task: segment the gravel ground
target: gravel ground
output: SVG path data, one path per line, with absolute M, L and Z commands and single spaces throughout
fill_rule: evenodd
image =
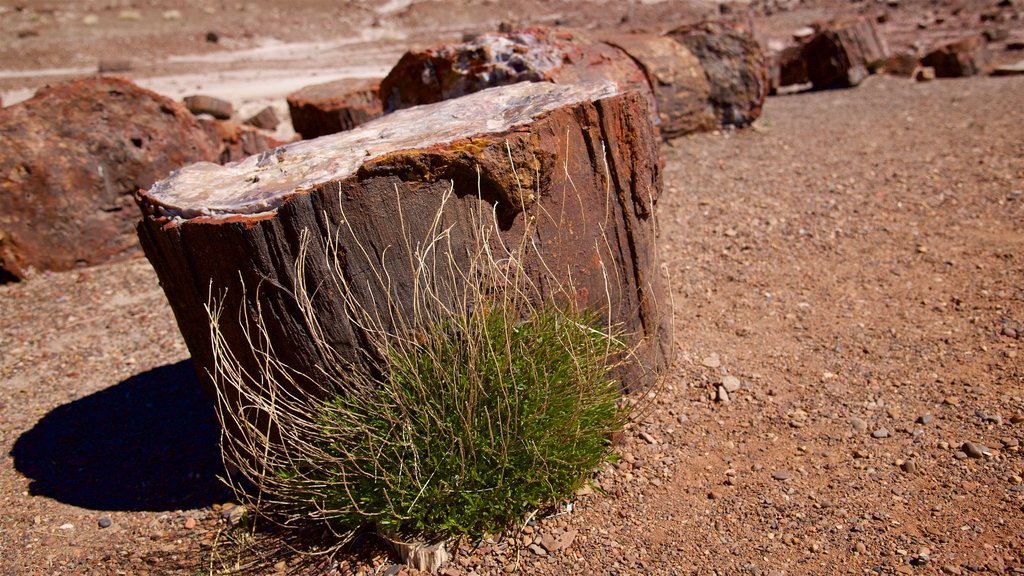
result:
M 665 146 L 665 188 L 659 207 L 662 260 L 673 287 L 678 361 L 618 446 L 621 461 L 598 472 L 594 487 L 556 515 L 539 517 L 512 535 L 460 546 L 446 572 L 454 574 L 839 574 L 1024 573 L 1024 349 L 1024 78 L 978 78 L 921 83 L 875 76 L 856 89 L 771 98 L 754 129 L 686 137 Z M 11 574 L 197 574 L 231 562 L 245 531 L 231 531 L 230 495 L 215 478 L 221 471 L 213 411 L 199 392 L 169 308 L 147 262 L 137 260 L 0 285 L 0 496 L 0 564 Z M 315 560 L 312 574 L 399 573 L 397 560 L 371 544 L 333 562 Z M 297 573 L 293 557 L 264 572 Z

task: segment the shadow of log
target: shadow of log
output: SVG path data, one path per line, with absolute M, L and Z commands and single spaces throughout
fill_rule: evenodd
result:
M 225 474 L 218 446 L 219 430 L 212 403 L 201 391 L 191 361 L 182 361 L 138 374 L 114 386 L 56 408 L 18 438 L 11 452 L 15 468 L 31 480 L 31 494 L 52 498 L 61 502 L 93 510 L 162 511 L 202 507 L 230 499 L 230 492 L 216 477 Z

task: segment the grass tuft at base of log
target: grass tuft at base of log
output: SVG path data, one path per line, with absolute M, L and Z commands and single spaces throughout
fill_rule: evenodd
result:
M 239 495 L 254 510 L 287 527 L 323 526 L 341 542 L 366 526 L 392 537 L 431 540 L 496 533 L 525 520 L 530 513 L 570 497 L 610 455 L 610 437 L 624 425 L 628 414 L 612 370 L 632 358 L 627 335 L 617 333 L 607 310 L 579 310 L 571 280 L 551 290 L 552 274 L 544 276 L 544 295 L 521 263 L 541 261 L 528 226 L 519 245 L 508 247 L 495 237 L 495 214 L 476 213 L 478 241 L 471 247 L 454 246 L 440 217 L 453 194 L 444 198 L 426 237 L 406 239 L 406 246 L 369 249 L 351 234 L 348 238 L 374 267 L 367 277 L 351 280 L 336 262 L 335 287 L 306 287 L 302 281 L 308 250 L 296 262 L 295 300 L 312 334 L 322 335 L 313 303 L 327 293 L 343 299 L 351 322 L 366 338 L 365 362 L 342 358 L 323 337 L 313 338 L 327 361 L 317 374 L 303 374 L 275 360 L 275 346 L 262 319 L 271 311 L 243 310 L 237 315 L 260 367 L 259 374 L 247 373 L 220 332 L 227 319 L 221 300 L 212 296 L 209 306 L 216 366 L 219 417 L 226 432 L 222 443 L 225 459 L 252 488 L 239 489 L 236 477 L 229 478 Z M 410 267 L 412 286 L 396 286 L 387 272 L 398 262 Z M 369 285 L 376 295 L 374 309 L 362 307 L 352 293 Z M 336 255 L 343 228 L 319 253 Z M 396 191 L 397 215 L 402 218 L 401 200 Z M 304 233 L 303 247 L 314 240 Z

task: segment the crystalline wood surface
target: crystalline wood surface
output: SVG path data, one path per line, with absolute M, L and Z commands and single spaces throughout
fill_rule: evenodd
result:
M 381 118 L 350 131 L 287 145 L 227 166 L 205 163 L 196 164 L 175 172 L 171 177 L 154 185 L 143 198 L 162 215 L 186 219 L 203 216 L 226 216 L 267 212 L 277 208 L 291 195 L 326 182 L 350 177 L 361 165 L 381 156 L 405 149 L 425 148 L 480 134 L 503 132 L 566 104 L 568 93 L 577 101 L 595 100 L 616 93 L 616 87 L 610 83 L 596 83 L 567 87 L 544 83 L 520 83 L 508 87 L 485 90 L 462 98 L 433 105 L 409 108 Z

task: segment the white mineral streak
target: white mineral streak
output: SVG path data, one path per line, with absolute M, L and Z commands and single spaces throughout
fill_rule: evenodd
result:
M 182 168 L 151 187 L 144 195 L 168 217 L 186 219 L 201 217 L 229 217 L 233 215 L 255 215 L 275 210 L 291 195 L 315 188 L 320 184 L 343 179 L 355 173 L 363 163 L 388 153 L 425 148 L 472 136 L 505 132 L 565 105 L 597 100 L 616 94 L 618 90 L 611 81 L 574 86 L 526 82 L 485 90 L 460 98 L 398 111 L 349 131 L 294 143 L 224 166 L 208 163 L 198 163 Z

